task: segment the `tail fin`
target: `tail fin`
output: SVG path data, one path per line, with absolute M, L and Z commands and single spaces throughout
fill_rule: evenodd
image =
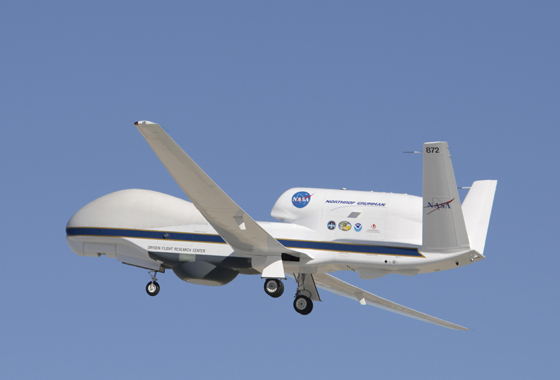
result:
M 424 144 L 423 159 L 423 237 L 421 251 L 437 253 L 454 253 L 470 249 L 469 240 L 465 223 L 447 142 L 433 142 Z
M 465 199 L 462 206 L 465 221 L 471 247 L 479 253 L 483 254 L 493 203 L 495 193 L 497 184 L 497 180 L 486 180 L 482 181 L 475 181 Z

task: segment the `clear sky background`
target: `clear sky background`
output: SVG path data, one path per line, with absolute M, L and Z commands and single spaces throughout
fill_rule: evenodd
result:
M 559 375 L 558 224 L 560 88 L 560 3 L 553 1 L 421 1 L 140 1 L 52 2 L 6 2 L 0 6 L 0 63 L 2 239 L 2 286 L 0 322 L 0 370 L 3 378 L 191 378 L 358 378 L 432 379 L 551 378 Z M 473 329 L 465 332 L 449 330 L 368 306 L 325 292 L 309 316 L 302 317 L 293 310 L 294 281 L 288 279 L 284 296 L 275 300 L 264 294 L 261 276 L 241 276 L 224 287 L 197 286 L 180 281 L 171 271 L 159 276 L 160 294 L 153 298 L 145 294 L 148 271 L 119 264 L 115 259 L 80 257 L 72 252 L 65 241 L 65 223 L 85 204 L 107 193 L 128 188 L 146 188 L 186 198 L 133 125 L 136 120 L 157 121 L 230 196 L 256 220 L 271 221 L 270 211 L 277 197 L 290 187 L 301 186 L 422 194 L 421 156 L 401 153 L 420 149 L 425 141 L 448 140 L 459 187 L 480 179 L 499 180 L 483 262 L 454 270 L 410 277 L 391 275 L 375 280 L 361 281 L 355 273 L 340 273 L 339 277 L 382 297 Z

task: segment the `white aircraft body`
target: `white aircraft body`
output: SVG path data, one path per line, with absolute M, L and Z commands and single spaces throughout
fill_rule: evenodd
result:
M 299 314 L 310 314 L 314 301 L 321 301 L 317 287 L 354 300 L 363 305 L 367 304 L 451 329 L 463 330 L 467 328 L 436 318 L 389 301 L 338 279 L 328 273 L 339 271 L 356 271 L 362 279 L 373 279 L 389 274 L 413 275 L 440 271 L 464 266 L 482 259 L 497 180 L 475 181 L 461 206 L 447 142 L 424 143 L 423 158 L 423 198 L 405 194 L 309 188 L 292 188 L 280 196 L 270 214 L 281 222 L 256 222 L 209 178 L 205 173 L 169 136 L 158 124 L 140 120 L 135 125 L 192 203 L 172 196 L 153 191 L 134 189 L 118 191 L 96 199 L 82 208 L 69 220 L 66 230 L 68 244 L 77 255 L 98 257 L 104 255 L 130 265 L 148 269 L 152 279 L 145 288 L 154 297 L 159 291 L 156 274 L 170 268 L 181 280 L 200 285 L 225 285 L 239 274 L 262 274 L 266 294 L 276 298 L 283 293 L 286 274 L 298 281 L 294 307 Z

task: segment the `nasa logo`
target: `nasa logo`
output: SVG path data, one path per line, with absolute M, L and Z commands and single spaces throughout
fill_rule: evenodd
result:
M 360 223 L 356 223 L 354 227 L 355 231 L 357 231 L 357 232 L 361 231 L 362 227 L 362 225 Z
M 428 212 L 427 216 L 428 215 L 436 211 L 444 209 L 451 209 L 451 207 L 450 203 L 454 201 L 454 198 L 446 202 L 440 202 L 436 201 L 432 202 L 428 202 L 427 206 L 423 207 L 426 208 L 432 208 L 433 210 L 429 212 Z
M 309 204 L 312 195 L 308 194 L 310 193 L 305 192 L 301 191 L 303 192 L 298 192 L 293 195 L 292 198 L 292 203 L 295 207 L 299 208 L 303 208 Z
M 336 227 L 336 222 L 334 221 L 329 221 L 327 226 L 329 230 L 334 230 Z
M 351 230 L 352 226 L 350 222 L 344 221 L 343 221 L 339 223 L 339 229 L 343 231 L 347 231 Z

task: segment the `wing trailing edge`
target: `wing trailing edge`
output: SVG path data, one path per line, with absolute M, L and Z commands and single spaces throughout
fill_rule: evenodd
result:
M 314 274 L 313 277 L 317 286 L 328 291 L 357 301 L 364 305 L 368 304 L 385 310 L 423 321 L 446 328 L 457 330 L 469 330 L 468 328 L 437 318 L 406 307 L 380 297 L 340 280 L 329 274 Z

